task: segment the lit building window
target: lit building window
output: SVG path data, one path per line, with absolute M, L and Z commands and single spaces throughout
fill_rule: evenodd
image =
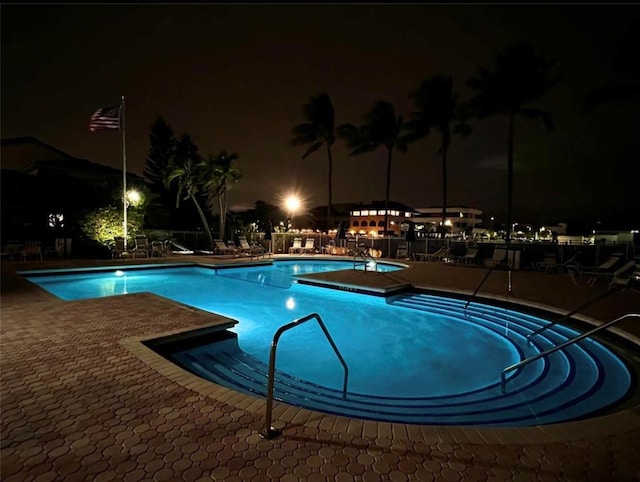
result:
M 362 210 L 361 213 L 362 216 L 367 216 L 369 215 L 369 211 L 367 210 Z
M 378 210 L 378 215 L 385 215 L 385 211 L 383 210 Z
M 359 216 L 361 215 L 360 211 L 353 211 L 352 215 L 355 216 Z
M 411 213 L 409 212 L 405 212 L 405 217 L 411 217 Z

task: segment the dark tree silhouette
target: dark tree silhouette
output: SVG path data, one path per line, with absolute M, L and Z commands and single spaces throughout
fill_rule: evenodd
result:
M 204 185 L 202 160 L 198 152 L 198 148 L 193 142 L 189 135 L 185 133 L 177 142 L 175 158 L 172 169 L 167 179 L 170 184 L 176 182 L 177 186 L 176 207 L 179 207 L 181 200 L 192 200 L 201 219 L 204 228 L 209 240 L 211 248 L 215 250 L 215 244 L 213 238 L 205 213 L 202 208 L 198 199 L 204 195 Z
M 174 186 L 169 187 L 168 176 L 172 169 L 177 141 L 172 128 L 162 117 L 158 116 L 152 127 L 149 135 L 150 143 L 149 153 L 145 161 L 144 173 L 150 193 L 148 214 L 151 225 L 155 227 L 166 227 L 171 224 L 176 213 L 175 200 L 177 193 Z
M 391 177 L 392 154 L 394 149 L 404 152 L 408 148 L 401 134 L 403 130 L 403 122 L 401 116 L 396 115 L 393 105 L 389 102 L 380 100 L 376 102 L 369 112 L 363 116 L 364 123 L 358 127 L 351 124 L 341 125 L 338 129 L 338 135 L 346 140 L 348 145 L 352 150 L 349 155 L 355 155 L 376 150 L 380 145 L 387 148 L 387 164 L 384 232 L 385 236 L 388 229 L 389 205 Z
M 466 106 L 473 115 L 481 119 L 496 115 L 503 115 L 508 118 L 507 173 L 507 222 L 506 241 L 510 242 L 512 226 L 514 127 L 516 115 L 531 119 L 541 119 L 549 131 L 554 127 L 550 114 L 531 105 L 535 101 L 561 80 L 561 76 L 552 72 L 557 61 L 535 53 L 530 45 L 522 43 L 506 47 L 497 55 L 493 70 L 481 67 L 477 71 L 476 76 L 468 80 L 467 84 L 475 93 Z
M 145 161 L 144 174 L 153 190 L 166 185 L 167 178 L 170 171 L 176 148 L 176 140 L 173 129 L 160 115 L 153 124 L 149 135 L 150 141 L 150 146 L 149 153 Z
M 412 113 L 406 127 L 408 132 L 403 138 L 408 142 L 412 142 L 427 137 L 431 129 L 435 129 L 440 134 L 441 140 L 437 153 L 442 159 L 442 174 L 443 194 L 441 229 L 441 237 L 444 237 L 447 206 L 447 154 L 451 143 L 452 133 L 467 136 L 471 133 L 471 128 L 464 122 L 462 110 L 457 95 L 453 90 L 453 80 L 451 76 L 436 75 L 421 82 L 419 88 L 411 94 L 418 111 Z
M 202 167 L 204 170 L 204 182 L 203 187 L 207 194 L 207 205 L 213 215 L 217 211 L 219 215 L 219 235 L 223 240 L 225 237 L 225 226 L 228 209 L 228 189 L 242 177 L 240 170 L 236 167 L 235 162 L 239 157 L 237 154 L 229 154 L 224 150 L 215 156 L 210 155 L 202 161 Z
M 317 150 L 324 144 L 326 145 L 328 162 L 328 197 L 327 216 L 328 228 L 332 228 L 332 153 L 331 148 L 336 139 L 335 126 L 335 114 L 333 106 L 327 93 L 322 93 L 310 99 L 303 109 L 303 114 L 304 118 L 307 122 L 297 125 L 292 130 L 293 138 L 290 143 L 295 146 L 300 145 L 309 145 L 302 157 L 304 160 L 308 155 Z

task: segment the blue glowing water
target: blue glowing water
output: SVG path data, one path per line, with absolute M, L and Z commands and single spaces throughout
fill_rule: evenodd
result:
M 239 321 L 232 331 L 237 332 L 240 349 L 268 363 L 270 343 L 276 330 L 284 324 L 312 313 L 320 315 L 349 366 L 349 384 L 352 391 L 378 395 L 419 396 L 457 393 L 481 388 L 495 381 L 502 368 L 519 360 L 519 354 L 515 347 L 493 332 L 473 323 L 442 315 L 430 315 L 390 304 L 383 298 L 293 283 L 294 275 L 341 269 L 352 269 L 353 263 L 283 261 L 267 266 L 215 270 L 201 267 L 190 267 L 144 270 L 93 272 L 79 274 L 29 277 L 31 281 L 66 301 L 143 292 L 151 292 L 197 308 L 220 314 Z M 311 322 L 283 334 L 278 347 L 278 368 L 292 375 L 324 386 L 341 388 L 343 370 L 317 323 Z M 395 270 L 397 266 L 379 264 L 380 269 Z M 463 346 L 465 363 L 457 359 Z

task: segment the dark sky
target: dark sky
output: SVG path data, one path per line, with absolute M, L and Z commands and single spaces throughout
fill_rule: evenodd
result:
M 2 138 L 33 136 L 75 156 L 120 168 L 122 160 L 118 133 L 114 131 L 89 132 L 88 119 L 98 107 L 116 105 L 123 94 L 126 100 L 128 170 L 141 174 L 149 146 L 149 129 L 156 117 L 161 114 L 179 135 L 188 131 L 204 155 L 222 150 L 237 153 L 244 177 L 230 192 L 230 203 L 235 208 L 252 206 L 257 199 L 276 204 L 288 190 L 299 190 L 309 206 L 327 204 L 326 155 L 320 151 L 301 161 L 304 147 L 290 147 L 291 128 L 302 121 L 302 106 L 313 95 L 326 90 L 335 106 L 337 123 L 361 123 L 361 117 L 379 98 L 392 102 L 401 115 L 413 110 L 409 94 L 423 78 L 442 73 L 452 75 L 462 100 L 470 94 L 465 83 L 478 66 L 492 66 L 496 53 L 511 42 L 528 40 L 538 52 L 558 58 L 557 70 L 565 80 L 538 103 L 552 113 L 557 128 L 549 135 L 541 124 L 524 120 L 517 122 L 514 194 L 515 217 L 556 219 L 580 212 L 598 213 L 639 204 L 632 174 L 638 163 L 639 101 L 603 106 L 591 114 L 581 111 L 582 95 L 601 84 L 626 80 L 609 70 L 616 43 L 631 18 L 640 16 L 640 5 L 420 5 L 416 4 L 180 5 L 2 5 Z M 506 210 L 506 119 L 473 122 L 474 133 L 466 140 L 455 139 L 450 151 L 449 203 L 472 206 L 499 216 Z M 408 153 L 394 155 L 390 198 L 417 208 L 441 204 L 441 172 L 436 137 L 410 145 Z M 385 196 L 385 151 L 353 156 L 339 140 L 334 151 L 334 202 L 383 200 Z

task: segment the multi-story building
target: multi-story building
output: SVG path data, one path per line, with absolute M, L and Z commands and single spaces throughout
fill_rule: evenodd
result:
M 416 210 L 401 203 L 397 202 L 389 201 L 388 208 L 388 225 L 386 231 L 384 226 L 385 218 L 385 201 L 375 201 L 368 204 L 361 203 L 356 205 L 352 205 L 349 211 L 349 232 L 353 234 L 381 235 L 388 234 L 395 236 L 399 236 L 403 233 L 402 224 L 408 221 L 414 221 L 414 216 L 418 214 Z
M 482 223 L 482 215 L 484 211 L 466 206 L 448 206 L 446 211 L 445 226 L 454 234 L 464 232 Z M 442 207 L 427 207 L 415 209 L 418 213 L 413 220 L 416 224 L 416 229 L 427 232 L 434 231 L 438 231 L 438 227 L 442 224 Z

